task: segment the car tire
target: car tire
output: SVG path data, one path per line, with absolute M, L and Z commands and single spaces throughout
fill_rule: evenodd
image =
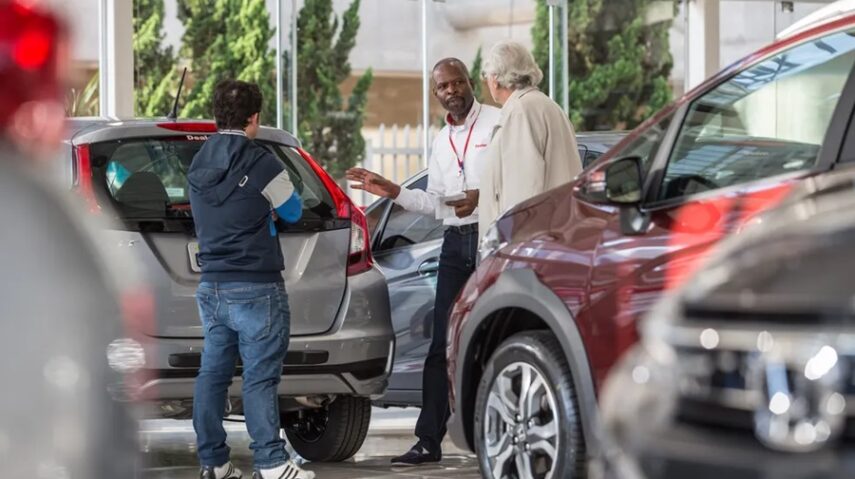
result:
M 585 477 L 585 445 L 575 388 L 569 366 L 559 343 L 551 333 L 538 331 L 520 333 L 509 338 L 499 346 L 488 362 L 478 387 L 474 423 L 475 448 L 483 478 L 504 479 L 527 477 L 563 479 Z M 527 475 L 518 473 L 518 468 L 528 467 L 531 472 Z M 525 381 L 529 383 L 528 394 L 523 393 L 522 385 Z M 520 396 L 526 396 L 529 400 L 521 403 Z M 503 391 L 505 400 L 496 391 Z
M 349 459 L 358 452 L 366 438 L 371 418 L 371 401 L 367 398 L 343 396 L 337 398 L 326 406 L 318 409 L 305 409 L 295 413 L 283 414 L 282 423 L 288 441 L 297 453 L 305 459 L 316 462 L 339 462 Z M 292 414 L 300 416 L 296 418 Z

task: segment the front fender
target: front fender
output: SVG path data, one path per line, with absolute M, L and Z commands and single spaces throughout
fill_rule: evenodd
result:
M 471 375 L 472 366 L 467 360 L 471 355 L 473 338 L 480 328 L 494 317 L 495 313 L 504 309 L 517 308 L 529 311 L 544 321 L 559 341 L 570 368 L 576 389 L 583 430 L 589 458 L 598 457 L 601 451 L 600 422 L 594 383 L 585 345 L 573 317 L 559 297 L 543 284 L 531 269 L 515 269 L 502 272 L 495 282 L 477 301 L 460 332 L 456 362 L 458 366 L 454 374 L 456 389 L 454 413 L 449 423 L 450 434 L 456 445 L 474 450 L 473 431 L 468 431 L 474 421 L 470 411 L 465 410 L 463 402 L 472 388 L 477 388 L 478 382 Z

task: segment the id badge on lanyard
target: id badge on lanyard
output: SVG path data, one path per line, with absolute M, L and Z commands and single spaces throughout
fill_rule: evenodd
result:
M 480 115 L 480 109 L 474 120 L 469 130 L 464 146 L 462 158 L 459 154 L 453 139 L 451 128 L 449 128 L 449 142 L 456 159 L 458 167 L 458 178 L 462 178 L 463 190 L 467 189 L 466 173 L 465 168 L 465 162 L 469 147 L 472 135 Z

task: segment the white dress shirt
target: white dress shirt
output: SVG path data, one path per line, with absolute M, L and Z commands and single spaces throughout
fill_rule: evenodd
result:
M 432 144 L 432 150 L 428 164 L 428 183 L 425 191 L 403 188 L 395 201 L 405 209 L 429 215 L 437 215 L 440 198 L 460 193 L 466 190 L 479 189 L 484 170 L 486 157 L 485 153 L 494 129 L 500 118 L 501 110 L 492 106 L 479 104 L 476 99 L 463 125 L 451 125 L 449 115 L 446 119 L 446 125 L 435 138 Z M 464 218 L 453 216 L 443 218 L 443 224 L 450 226 L 460 226 L 478 222 L 478 208 L 471 215 Z M 463 166 L 462 170 L 458 162 L 458 157 Z

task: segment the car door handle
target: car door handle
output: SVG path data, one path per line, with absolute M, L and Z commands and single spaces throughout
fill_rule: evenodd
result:
M 432 275 L 437 273 L 439 268 L 439 261 L 436 257 L 423 262 L 418 268 L 419 275 L 423 276 L 427 276 Z

